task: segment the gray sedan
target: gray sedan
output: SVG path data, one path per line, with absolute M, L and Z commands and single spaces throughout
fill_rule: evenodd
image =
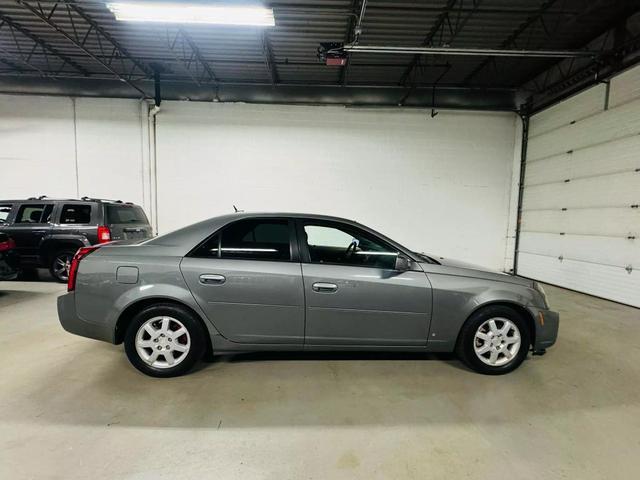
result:
M 516 369 L 530 352 L 542 353 L 557 340 L 558 314 L 549 310 L 543 289 L 533 281 L 410 250 L 370 228 L 346 219 L 318 215 L 237 213 L 213 218 L 135 245 L 108 244 L 79 249 L 70 268 L 68 293 L 58 298 L 60 324 L 71 333 L 116 344 L 124 343 L 126 354 L 133 365 L 148 376 L 169 377 L 187 373 L 205 354 L 274 350 L 352 350 L 456 352 L 469 367 L 484 374 L 503 374 Z

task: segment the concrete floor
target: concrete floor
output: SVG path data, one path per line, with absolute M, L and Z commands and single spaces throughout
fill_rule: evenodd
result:
M 0 478 L 21 478 L 262 479 L 392 478 L 397 479 L 451 478 L 536 479 L 544 478 L 637 479 L 640 461 L 640 310 L 548 286 L 550 303 L 561 312 L 560 341 L 543 357 L 531 357 L 515 373 L 500 377 L 480 376 L 465 369 L 452 357 L 436 358 L 417 355 L 246 355 L 220 359 L 183 378 L 161 380 L 144 377 L 129 365 L 121 348 L 67 334 L 57 323 L 55 298 L 65 286 L 43 282 L 0 282 L 0 357 L 3 367 L 0 384 Z

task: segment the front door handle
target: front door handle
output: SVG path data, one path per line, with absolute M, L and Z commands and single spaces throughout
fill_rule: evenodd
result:
M 317 282 L 312 285 L 312 287 L 313 291 L 321 293 L 329 293 L 336 292 L 338 288 L 337 284 L 322 282 Z
M 225 276 L 217 274 L 202 274 L 199 278 L 201 284 L 210 285 L 217 285 L 224 284 L 226 280 Z
M 43 235 L 47 232 L 44 230 L 35 230 L 31 232 L 33 233 L 31 234 L 36 235 Z

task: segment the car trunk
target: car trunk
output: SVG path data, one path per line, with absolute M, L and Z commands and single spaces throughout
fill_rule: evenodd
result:
M 153 237 L 152 229 L 146 216 L 142 208 L 136 205 L 128 204 L 107 204 L 105 207 L 106 221 L 111 233 L 111 239 L 114 241 L 138 241 Z

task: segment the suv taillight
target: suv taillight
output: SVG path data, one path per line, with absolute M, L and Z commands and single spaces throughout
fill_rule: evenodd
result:
M 6 251 L 14 249 L 16 245 L 14 240 L 10 238 L 8 240 L 1 242 L 0 243 L 0 252 Z
M 101 247 L 98 246 L 91 246 L 89 247 L 81 247 L 76 253 L 73 258 L 69 269 L 68 278 L 68 292 L 74 291 L 76 286 L 76 281 L 79 264 L 81 260 L 92 252 Z
M 101 225 L 97 228 L 98 243 L 103 243 L 110 242 L 111 240 L 111 233 L 109 227 Z

